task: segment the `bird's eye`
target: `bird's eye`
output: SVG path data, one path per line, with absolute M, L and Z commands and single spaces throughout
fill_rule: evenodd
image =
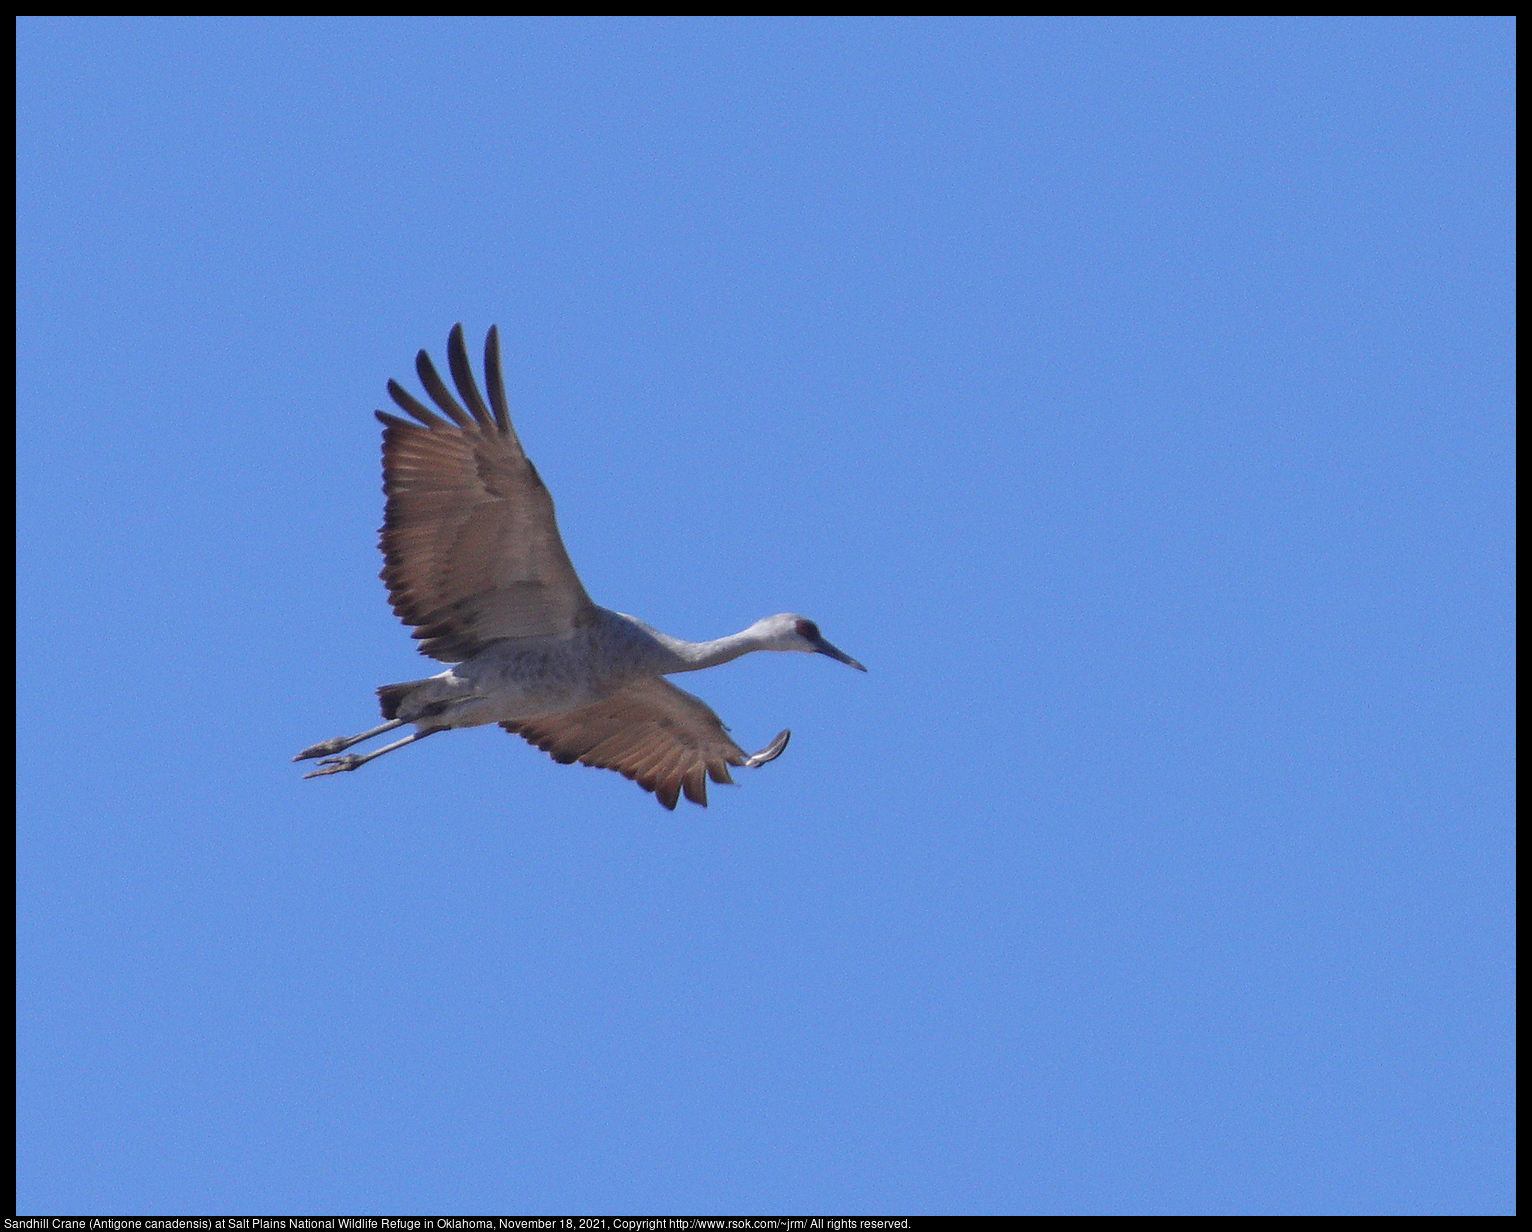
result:
M 820 635 L 818 628 L 812 621 L 806 620 L 800 620 L 795 624 L 796 632 L 801 636 L 811 640 L 820 640 Z

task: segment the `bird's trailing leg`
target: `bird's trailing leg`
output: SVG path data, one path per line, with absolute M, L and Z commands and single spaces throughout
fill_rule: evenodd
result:
M 298 761 L 325 756 L 340 752 L 358 743 L 403 725 L 407 720 L 395 719 L 360 734 L 349 737 L 338 737 L 318 743 L 305 749 L 291 760 Z
M 351 771 L 382 755 L 445 729 L 446 728 L 432 728 L 414 733 L 379 749 L 363 755 L 349 754 L 339 757 L 328 758 L 320 762 L 318 768 L 302 777 L 306 779 L 346 771 Z M 385 726 L 390 727 L 400 725 L 401 720 Z

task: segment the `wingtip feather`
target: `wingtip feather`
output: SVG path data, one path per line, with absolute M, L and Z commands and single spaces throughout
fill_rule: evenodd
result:
M 780 756 L 787 746 L 791 734 L 789 729 L 784 729 L 765 747 L 745 760 L 744 764 L 748 767 L 757 767 L 766 764 Z
M 461 323 L 454 326 L 449 336 L 448 347 L 449 366 L 459 392 L 480 429 L 493 430 L 496 426 L 489 409 L 480 393 L 469 362 Z
M 485 375 L 489 399 L 494 409 L 495 420 L 502 434 L 511 435 L 511 428 L 501 366 L 497 325 L 491 325 L 486 336 L 485 349 Z
M 460 428 L 470 429 L 476 426 L 474 421 L 452 396 L 436 370 L 426 350 L 422 349 L 418 352 L 416 363 L 417 375 L 428 393 L 442 411 L 446 413 Z

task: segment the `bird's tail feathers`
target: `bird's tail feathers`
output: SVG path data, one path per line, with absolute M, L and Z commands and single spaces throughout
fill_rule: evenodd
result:
M 432 683 L 430 679 L 383 685 L 377 689 L 376 693 L 379 699 L 382 717 L 388 720 L 399 718 L 399 711 L 408 696 L 420 686 Z

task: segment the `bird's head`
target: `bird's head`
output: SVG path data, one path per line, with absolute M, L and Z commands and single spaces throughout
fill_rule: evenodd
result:
M 867 671 L 865 667 L 825 639 L 814 622 L 794 613 L 781 613 L 764 619 L 756 623 L 752 630 L 758 637 L 763 649 L 823 654 L 858 670 Z

